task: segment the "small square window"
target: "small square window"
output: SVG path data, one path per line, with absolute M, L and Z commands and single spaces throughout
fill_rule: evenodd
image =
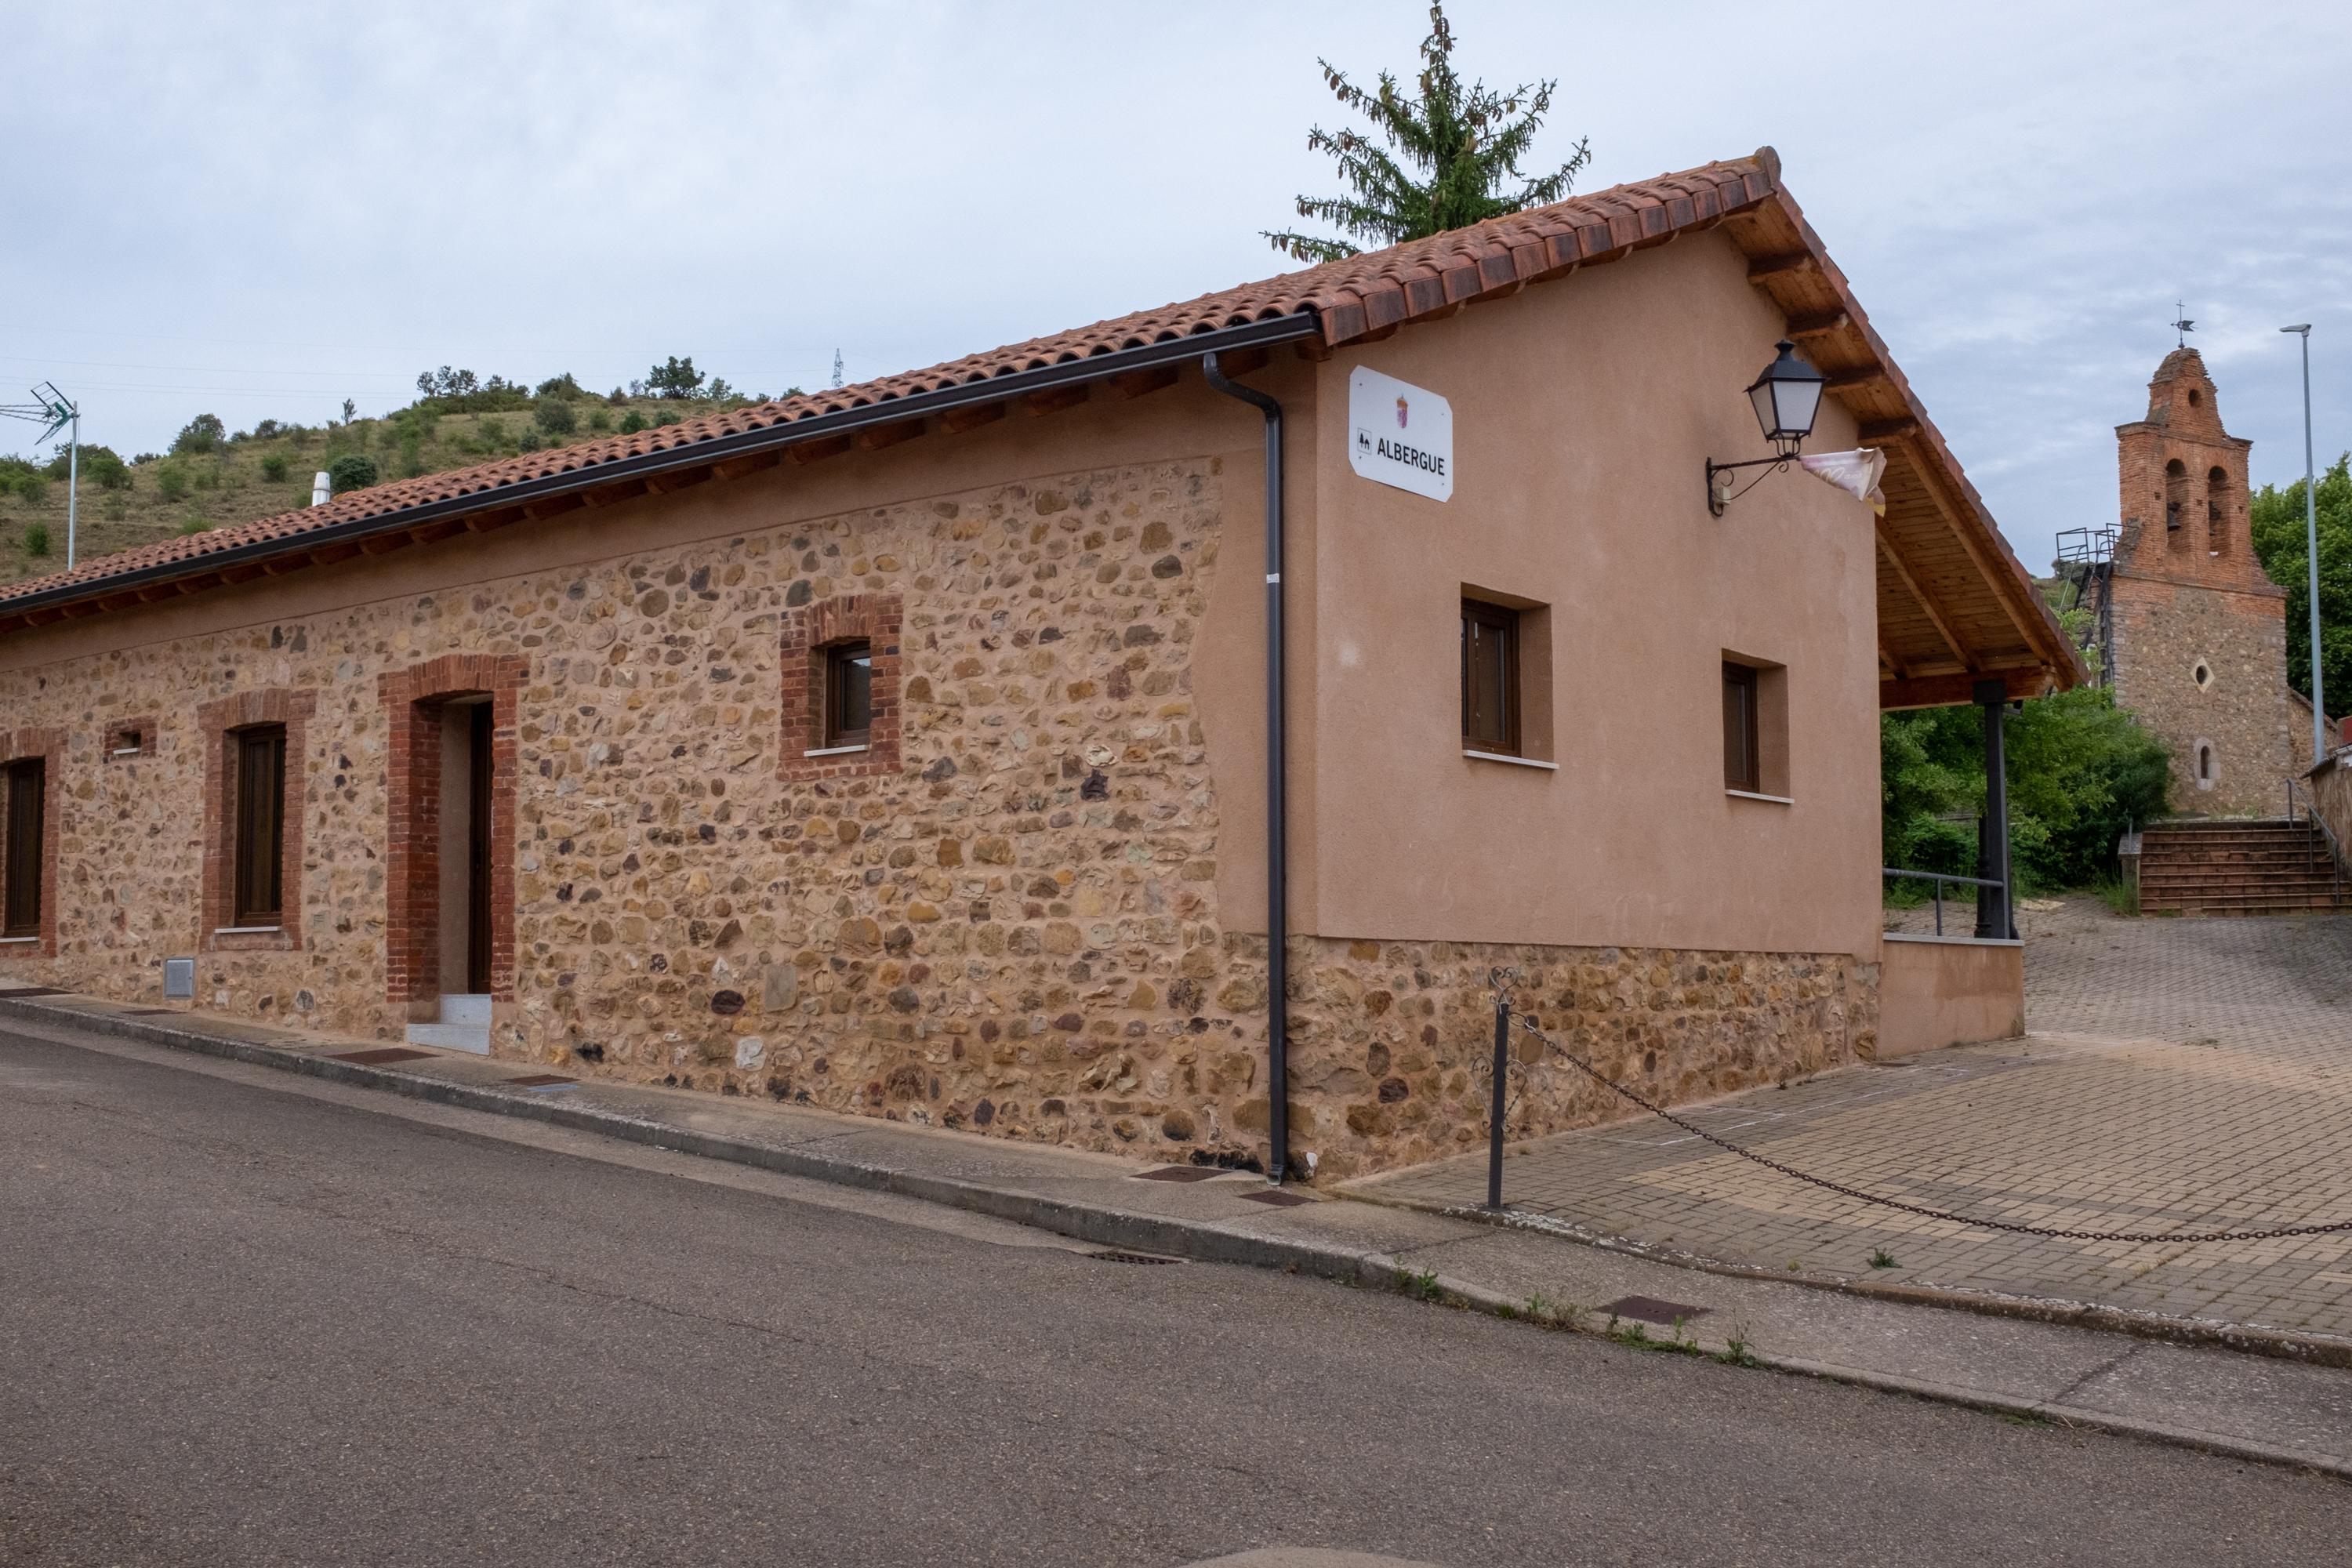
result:
M 870 641 L 861 640 L 834 644 L 824 649 L 826 661 L 824 743 L 827 749 L 863 746 L 870 742 L 872 705 L 872 656 Z
M 1461 600 L 1461 693 L 1462 739 L 1464 750 L 1512 756 L 1521 754 L 1520 612 L 1501 605 L 1465 597 Z
M 110 762 L 153 755 L 156 750 L 157 721 L 152 715 L 114 719 L 103 731 L 101 755 L 104 761 Z
M 111 739 L 110 752 L 116 755 L 137 754 L 143 751 L 145 737 L 143 731 L 135 727 L 127 727 L 115 731 Z

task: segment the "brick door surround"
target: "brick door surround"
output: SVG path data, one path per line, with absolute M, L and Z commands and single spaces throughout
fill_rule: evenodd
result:
M 205 809 L 201 921 L 197 942 L 202 951 L 300 950 L 308 761 L 304 736 L 316 702 L 313 690 L 281 688 L 251 690 L 200 705 L 196 715 L 205 748 Z M 233 871 L 237 789 L 236 750 L 227 741 L 236 731 L 270 722 L 285 727 L 286 751 L 282 800 L 281 924 L 277 931 L 234 931 L 235 876 Z
M 516 655 L 452 654 L 379 678 L 380 695 L 386 710 L 388 742 L 386 810 L 386 999 L 404 1004 L 439 996 L 441 984 L 439 939 L 442 714 L 448 699 L 487 694 L 492 706 L 489 911 L 491 996 L 498 1001 L 512 1001 L 515 983 L 516 763 L 519 694 L 529 663 Z
M 63 810 L 68 796 L 62 777 L 68 747 L 68 732 L 60 728 L 22 727 L 13 731 L 0 730 L 0 765 L 38 758 L 44 762 L 44 816 L 40 855 L 41 906 L 37 945 L 41 957 L 56 957 L 58 950 L 58 915 L 61 900 L 58 879 L 58 863 Z M 0 957 L 26 951 L 21 946 L 0 947 Z

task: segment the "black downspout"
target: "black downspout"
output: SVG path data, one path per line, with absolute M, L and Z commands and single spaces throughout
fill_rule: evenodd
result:
M 1269 1179 L 1278 1185 L 1284 1178 L 1287 1149 L 1286 714 L 1284 684 L 1283 552 L 1283 409 L 1276 398 L 1231 381 L 1222 373 L 1215 352 L 1202 356 L 1203 375 L 1213 389 L 1259 408 L 1265 420 L 1265 540 L 1267 718 L 1267 875 Z
M 1998 882 L 1998 887 L 1979 887 L 1976 937 L 2008 940 L 2016 938 L 2012 890 L 2005 757 L 2005 717 L 2007 692 L 2003 680 L 1977 681 L 1972 695 L 1982 710 L 1987 791 L 1986 810 L 1980 832 L 1979 877 Z

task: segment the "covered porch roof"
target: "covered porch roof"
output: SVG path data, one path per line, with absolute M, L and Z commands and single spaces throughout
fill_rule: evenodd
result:
M 1880 708 L 1892 710 L 1973 701 L 1979 683 L 1999 679 L 2012 700 L 2069 689 L 2088 679 L 2085 667 L 1862 310 L 1845 279 L 1783 187 L 1770 198 L 1725 220 L 1749 259 L 1748 276 L 1786 314 L 1789 335 L 1827 379 L 1827 391 L 1853 414 L 1863 444 L 1885 452 L 1886 515 L 1875 524 Z

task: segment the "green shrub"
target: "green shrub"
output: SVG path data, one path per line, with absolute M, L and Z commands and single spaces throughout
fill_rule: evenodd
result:
M 178 531 L 183 537 L 209 531 L 211 525 L 209 520 L 199 510 L 192 508 L 185 515 Z
M 532 426 L 525 426 L 520 434 L 517 442 L 517 451 L 526 453 L 539 451 L 546 446 L 547 442 L 538 428 Z
M 337 458 L 329 468 L 330 483 L 332 494 L 339 496 L 348 492 L 370 487 L 379 482 L 379 469 L 374 460 L 362 454 L 352 453 Z
M 226 437 L 226 425 L 215 414 L 201 414 L 190 421 L 175 437 L 172 449 L 176 454 L 198 454 L 215 451 L 225 443 Z
M 607 433 L 612 427 L 612 420 L 608 409 L 598 407 L 591 410 L 587 419 L 587 427 L 591 433 Z
M 573 375 L 568 372 L 543 381 L 534 389 L 539 398 L 580 399 L 588 395 Z
M 273 454 L 261 458 L 260 469 L 263 479 L 270 482 L 282 482 L 288 475 L 288 461 L 284 456 Z
M 216 466 L 202 466 L 195 470 L 193 477 L 193 487 L 201 491 L 217 490 L 221 486 L 221 473 Z
M 131 486 L 130 468 L 118 454 L 101 444 L 80 447 L 77 458 L 69 452 L 60 450 L 44 470 L 47 478 L 60 481 L 68 480 L 77 462 L 80 478 L 108 490 L 122 489 Z
M 22 537 L 23 547 L 27 556 L 45 557 L 49 553 L 51 546 L 50 535 L 45 523 L 37 521 L 28 524 L 25 529 Z
M 157 492 L 166 502 L 175 502 L 185 498 L 190 489 L 189 473 L 184 466 L 174 461 L 167 461 L 158 466 L 156 476 Z
M 533 419 L 539 430 L 550 436 L 569 435 L 576 429 L 578 421 L 574 409 L 570 402 L 559 397 L 541 395 L 533 404 Z
M 656 415 L 654 421 L 655 428 L 660 428 L 683 423 L 683 416 L 672 410 L 663 410 Z
M 633 409 L 624 416 L 618 426 L 619 432 L 625 435 L 637 433 L 648 428 L 648 422 L 641 412 Z

